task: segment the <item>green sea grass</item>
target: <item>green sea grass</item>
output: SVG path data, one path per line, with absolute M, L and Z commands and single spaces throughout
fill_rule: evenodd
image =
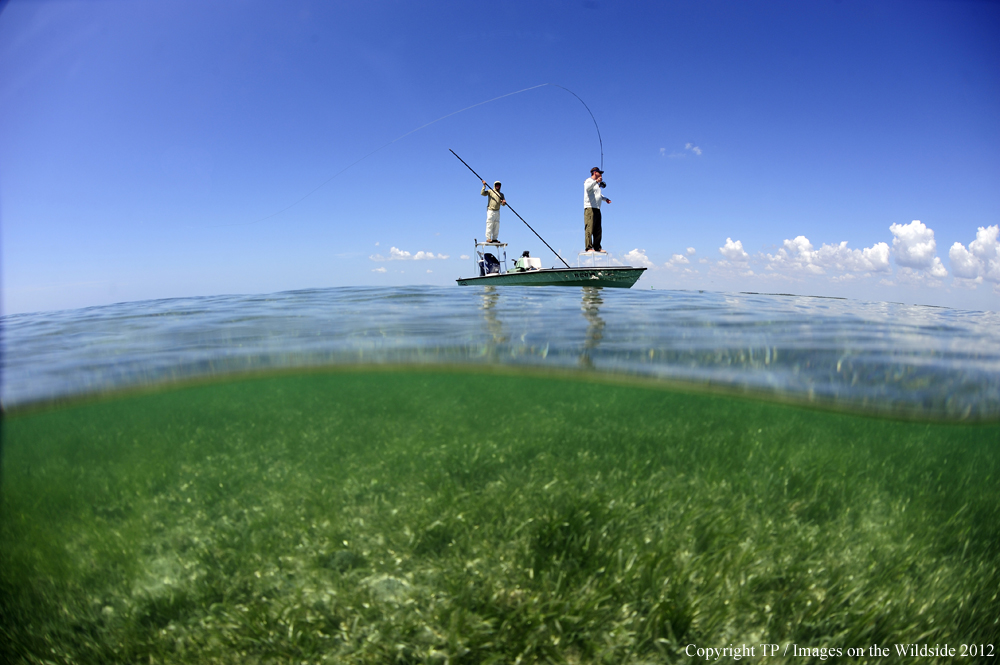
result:
M 3 421 L 2 511 L 0 515 L 0 661 L 18 663 L 685 663 L 684 646 L 786 644 L 841 648 L 900 643 L 1000 643 L 1000 426 L 902 422 L 803 409 L 758 401 L 557 378 L 425 371 L 277 375 L 131 396 L 10 417 Z

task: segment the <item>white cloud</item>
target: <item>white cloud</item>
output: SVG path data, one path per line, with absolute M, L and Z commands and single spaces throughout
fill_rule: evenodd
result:
M 961 242 L 955 242 L 949 250 L 949 259 L 955 276 L 963 279 L 974 280 L 980 284 L 984 279 L 1000 284 L 1000 242 L 998 238 L 1000 234 L 1000 224 L 987 227 L 979 227 L 977 232 L 976 239 L 969 243 L 968 250 Z
M 391 246 L 389 260 L 405 260 L 411 258 L 411 253 L 407 251 L 400 250 L 394 246 Z
M 786 270 L 805 272 L 816 274 L 823 274 L 824 270 L 813 262 L 818 253 L 814 251 L 813 246 L 806 237 L 801 235 L 791 240 L 785 239 L 782 246 L 775 255 L 767 254 L 768 263 L 767 268 L 773 270 Z
M 696 252 L 696 249 L 693 247 L 688 247 L 686 250 L 686 254 L 689 256 L 693 256 Z
M 894 236 L 893 243 L 893 248 L 896 254 L 896 263 L 901 266 L 918 270 L 923 270 L 935 277 L 943 277 L 948 274 L 939 258 L 935 256 L 936 244 L 934 237 L 934 232 L 919 220 L 914 220 L 909 224 L 905 225 L 894 223 L 888 228 Z
M 379 246 L 379 244 L 381 243 L 377 242 L 376 241 L 375 246 Z
M 380 268 L 372 269 L 372 272 L 382 273 L 386 273 L 387 269 L 384 267 L 378 267 Z
M 462 254 L 459 258 L 462 260 L 467 260 L 471 258 L 469 255 Z
M 654 265 L 650 259 L 646 255 L 645 251 L 637 248 L 623 255 L 623 260 L 629 265 L 640 267 L 652 268 Z
M 874 272 L 890 272 L 889 255 L 890 251 L 888 245 L 884 242 L 880 242 L 869 248 L 863 248 L 861 257 L 865 262 L 870 262 L 872 266 L 870 270 Z
M 390 250 L 388 258 L 378 254 L 370 255 L 369 259 L 375 261 L 398 260 L 417 260 L 446 259 L 450 256 L 442 254 L 434 254 L 434 252 L 419 251 L 414 255 L 407 251 L 401 250 L 393 245 Z
M 878 243 L 869 248 L 859 249 L 849 249 L 847 241 L 834 245 L 824 243 L 818 251 L 807 238 L 801 235 L 792 240 L 786 239 L 776 255 L 766 254 L 768 270 L 781 271 L 802 272 L 815 275 L 825 274 L 829 270 L 839 274 L 835 279 L 843 279 L 846 274 L 855 273 L 890 272 L 889 255 L 889 246 L 883 242 Z
M 690 142 L 685 144 L 684 151 L 674 151 L 667 154 L 667 148 L 659 148 L 661 157 L 678 158 L 683 158 L 688 156 L 689 152 L 697 156 L 702 155 L 702 149 Z
M 944 268 L 939 259 L 936 259 L 927 271 L 904 267 L 899 268 L 896 275 L 898 283 L 912 286 L 938 288 L 942 286 L 940 279 L 931 279 L 947 276 L 947 272 Z
M 429 269 L 428 270 L 427 268 L 426 273 L 432 273 L 433 271 Z
M 977 232 L 977 237 L 975 241 L 971 242 L 969 247 L 970 251 L 986 263 L 986 278 L 991 281 L 1000 282 L 1000 242 L 998 238 L 1000 234 L 1000 225 L 995 225 L 988 227 L 980 227 Z
M 718 249 L 725 259 L 737 263 L 744 263 L 749 259 L 749 255 L 744 251 L 741 240 L 734 241 L 727 237 L 725 245 Z
M 674 270 L 681 270 L 682 273 L 689 273 L 698 274 L 697 271 L 682 266 L 689 265 L 691 262 L 686 255 L 674 253 L 669 261 L 664 264 L 665 267 Z
M 962 243 L 956 241 L 949 250 L 949 258 L 954 275 L 959 278 L 974 280 L 981 282 L 984 265 L 981 259 L 980 259 L 966 249 Z

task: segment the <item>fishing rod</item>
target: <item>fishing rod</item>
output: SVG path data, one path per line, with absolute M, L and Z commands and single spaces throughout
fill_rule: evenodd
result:
M 402 135 L 375 149 L 346 166 L 292 203 L 275 212 L 251 221 L 228 224 L 213 225 L 209 228 L 215 228 L 253 224 L 271 219 L 289 210 L 311 196 L 348 170 L 369 157 L 410 135 L 452 116 L 459 114 L 477 107 L 497 101 L 501 99 L 544 87 L 550 86 L 564 90 L 576 98 L 584 106 L 594 123 L 598 136 L 600 148 L 600 168 L 603 172 L 603 142 L 598 125 L 593 113 L 582 99 L 572 91 L 565 87 L 554 83 L 543 83 L 537 85 L 501 95 L 452 112 L 422 125 Z
M 570 268 L 569 264 L 529 225 L 510 205 L 511 204 L 505 202 L 507 207 L 546 245 L 567 268 Z M 449 151 L 465 165 L 480 181 L 485 183 L 485 180 L 477 173 L 459 156 L 453 150 L 449 149 Z
M 553 83 L 542 84 L 544 85 L 553 86 L 563 90 L 574 96 L 577 100 L 581 102 L 590 115 L 594 123 L 599 139 L 601 160 L 600 161 L 600 168 L 603 173 L 603 142 L 597 122 L 592 112 L 583 100 L 574 92 L 563 86 Z

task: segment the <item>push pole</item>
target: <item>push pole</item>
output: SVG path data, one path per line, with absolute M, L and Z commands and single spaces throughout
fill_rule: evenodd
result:
M 507 202 L 507 207 L 540 239 L 567 268 L 571 268 L 567 262 L 527 223 Z M 453 150 L 449 149 L 449 151 L 465 165 L 481 182 L 485 182 L 483 178 L 482 178 L 460 157 Z

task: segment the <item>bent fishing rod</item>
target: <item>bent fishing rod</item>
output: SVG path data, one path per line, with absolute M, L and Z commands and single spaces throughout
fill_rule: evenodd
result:
M 255 224 L 272 218 L 285 212 L 311 196 L 332 181 L 357 164 L 383 149 L 417 132 L 445 119 L 483 105 L 536 89 L 549 86 L 559 88 L 574 96 L 585 108 L 593 121 L 598 135 L 600 148 L 600 168 L 603 172 L 603 142 L 598 125 L 593 113 L 582 99 L 572 91 L 565 87 L 554 83 L 543 83 L 537 85 L 501 95 L 452 112 L 422 125 L 402 135 L 375 149 L 351 163 L 324 181 L 300 198 L 282 209 L 253 221 L 228 224 L 214 225 L 208 228 L 216 228 L 249 224 Z M 1 7 L 4 0 L 0 0 Z
M 567 268 L 572 268 L 534 229 L 505 201 L 506 205 L 511 211 L 516 216 L 540 239 Z M 459 156 L 453 150 L 449 149 L 449 151 L 465 165 L 480 181 L 485 183 L 485 180 L 477 173 Z

